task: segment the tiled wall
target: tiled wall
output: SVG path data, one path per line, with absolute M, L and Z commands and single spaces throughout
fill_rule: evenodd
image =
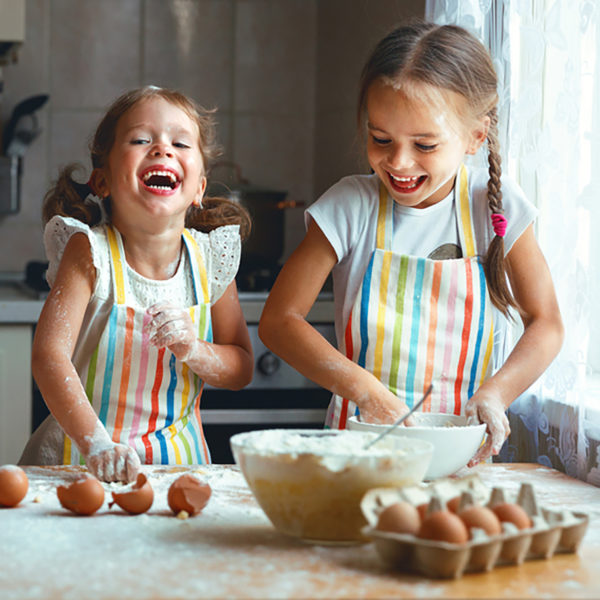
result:
M 5 123 L 14 105 L 27 96 L 48 92 L 51 101 L 37 114 L 44 133 L 26 150 L 20 213 L 0 218 L 0 237 L 4 251 L 0 253 L 0 271 L 21 271 L 28 260 L 43 260 L 40 212 L 43 195 L 61 165 L 76 160 L 87 166 L 87 142 L 106 106 L 122 91 L 148 83 L 179 88 L 206 106 L 218 108 L 219 136 L 227 158 L 241 165 L 244 176 L 255 184 L 289 191 L 290 196 L 308 205 L 340 176 L 357 171 L 360 152 L 354 143 L 356 81 L 366 53 L 380 35 L 404 17 L 423 14 L 423 0 L 26 0 L 26 42 L 20 50 L 17 64 L 3 67 L 5 90 L 0 106 L 0 117 Z M 302 209 L 293 209 L 286 214 L 286 256 L 303 236 Z

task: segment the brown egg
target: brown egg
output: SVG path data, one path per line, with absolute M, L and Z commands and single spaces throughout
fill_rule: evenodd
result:
M 418 533 L 418 537 L 431 540 L 443 541 L 451 543 L 460 544 L 467 542 L 469 537 L 467 528 L 463 521 L 455 514 L 447 510 L 437 510 L 428 515 L 423 521 Z
M 501 522 L 509 522 L 514 524 L 518 529 L 526 529 L 532 526 L 532 520 L 523 508 L 517 504 L 511 503 L 501 503 L 492 507 L 492 510 Z
M 421 521 L 425 518 L 428 509 L 429 503 L 422 503 L 416 507 Z
M 135 483 L 130 490 L 122 493 L 112 492 L 113 502 L 109 503 L 109 509 L 115 503 L 124 510 L 131 514 L 140 514 L 146 512 L 152 505 L 154 497 L 154 493 L 152 488 L 146 477 L 143 473 L 139 473 Z
M 67 486 L 57 486 L 57 495 L 60 502 L 63 507 L 76 513 L 82 515 L 90 515 L 96 512 L 102 505 L 104 501 L 104 489 L 99 481 L 90 475 L 87 475 L 76 480 Z
M 446 505 L 449 511 L 456 513 L 457 514 L 461 499 L 461 495 L 453 497 L 449 500 L 448 500 Z
M 376 529 L 378 530 L 405 534 L 416 535 L 419 529 L 421 521 L 417 508 L 413 505 L 407 502 L 399 502 L 387 506 L 379 515 Z
M 26 473 L 19 467 L 15 465 L 8 464 L 0 467 L 0 506 L 9 507 L 13 507 L 19 504 L 27 494 L 29 485 Z
M 167 499 L 169 507 L 176 515 L 183 511 L 192 516 L 200 512 L 208 502 L 212 491 L 209 484 L 201 480 L 197 477 L 191 474 L 184 474 L 175 480 L 171 485 L 168 491 Z
M 488 508 L 483 506 L 474 504 L 463 509 L 457 513 L 459 517 L 466 525 L 470 535 L 472 529 L 476 528 L 484 530 L 487 535 L 497 535 L 501 533 L 502 529 L 500 521 L 494 512 Z

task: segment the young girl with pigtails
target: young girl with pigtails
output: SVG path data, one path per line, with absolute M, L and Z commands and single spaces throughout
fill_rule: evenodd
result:
M 420 410 L 468 416 L 470 422 L 487 424 L 487 440 L 471 460 L 471 465 L 497 453 L 510 431 L 505 413 L 509 405 L 541 375 L 560 349 L 564 332 L 550 273 L 533 233 L 536 210 L 513 180 L 502 175 L 497 130 L 497 77 L 488 52 L 474 36 L 458 26 L 417 23 L 395 29 L 377 44 L 362 71 L 358 107 L 359 127 L 366 132 L 366 154 L 373 174 L 347 176 L 330 188 L 306 212 L 307 235 L 285 264 L 267 300 L 258 331 L 266 345 L 301 372 L 333 393 L 325 426 L 343 429 L 353 414 L 368 422 L 391 423 L 410 409 L 433 383 L 433 391 Z M 331 271 L 334 289 L 335 319 L 338 348 L 332 347 L 305 319 Z M 523 320 L 523 334 L 507 357 L 502 352 L 511 309 Z M 488 169 L 466 166 L 465 157 L 476 154 L 482 146 L 487 146 Z
M 46 196 L 43 210 L 50 291 L 36 328 L 32 358 L 32 371 L 51 414 L 33 434 L 20 460 L 21 464 L 86 464 L 91 473 L 105 481 L 133 481 L 142 463 L 197 464 L 211 461 L 200 418 L 200 400 L 203 384 L 232 389 L 243 388 L 252 378 L 254 356 L 234 281 L 240 259 L 241 237 L 247 234 L 251 223 L 243 208 L 224 199 L 204 199 L 207 169 L 216 149 L 212 116 L 179 92 L 149 85 L 124 94 L 113 103 L 96 130 L 91 146 L 92 173 L 87 185 L 72 179 L 73 166 L 66 167 Z

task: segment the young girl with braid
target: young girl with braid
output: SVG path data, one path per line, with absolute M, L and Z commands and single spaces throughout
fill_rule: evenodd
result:
M 432 383 L 433 391 L 421 410 L 466 415 L 471 422 L 486 423 L 488 438 L 470 462 L 470 466 L 498 452 L 510 431 L 505 413 L 509 405 L 541 375 L 560 349 L 564 332 L 550 273 L 533 233 L 536 210 L 513 180 L 502 175 L 497 133 L 497 78 L 488 52 L 476 38 L 460 27 L 419 23 L 396 29 L 379 42 L 362 70 L 358 108 L 359 127 L 366 129 L 366 151 L 372 174 L 344 177 L 306 211 L 307 235 L 282 269 L 265 306 L 258 331 L 266 345 L 301 372 L 333 393 L 325 426 L 345 429 L 348 418 L 359 413 L 364 422 L 390 423 L 409 410 Z M 333 276 L 336 331 L 339 349 L 332 347 L 305 319 L 330 272 Z M 518 313 L 525 329 L 507 358 L 502 355 L 510 308 Z M 465 155 L 473 155 L 486 144 L 489 169 L 465 166 Z

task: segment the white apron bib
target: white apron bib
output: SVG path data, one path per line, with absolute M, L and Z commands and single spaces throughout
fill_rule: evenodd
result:
M 110 249 L 113 291 L 115 302 L 97 347 L 80 375 L 87 397 L 114 442 L 126 444 L 135 449 L 144 464 L 193 464 L 210 463 L 210 456 L 202 428 L 199 406 L 203 382 L 186 364 L 178 361 L 168 349 L 152 346 L 144 329 L 149 319 L 145 309 L 132 307 L 127 301 L 128 286 L 124 250 L 120 233 L 107 225 L 107 235 Z M 193 276 L 196 304 L 188 309 L 199 339 L 212 342 L 212 335 L 208 282 L 203 257 L 197 244 L 189 232 L 184 230 L 183 237 Z M 70 438 L 65 436 L 63 451 L 63 464 L 78 464 L 84 461 Z
M 463 259 L 437 260 L 397 254 L 392 251 L 394 203 L 381 183 L 380 192 L 376 244 L 350 315 L 340 349 L 346 356 L 372 373 L 410 407 L 423 395 L 430 383 L 434 384 L 433 392 L 420 409 L 424 411 L 463 415 L 466 402 L 492 371 L 493 328 L 492 307 L 481 262 L 477 255 L 466 169 L 462 165 L 456 179 L 454 200 Z M 329 407 L 326 426 L 345 429 L 348 418 L 359 413 L 357 406 L 347 399 L 334 395 Z

